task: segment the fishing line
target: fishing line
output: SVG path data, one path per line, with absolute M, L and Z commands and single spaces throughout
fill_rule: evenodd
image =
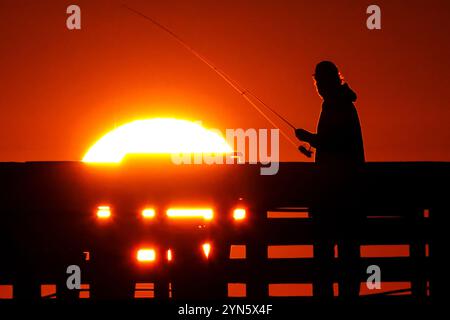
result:
M 218 68 L 204 56 L 199 53 L 185 42 L 182 38 L 166 27 L 150 17 L 124 4 L 122 6 L 145 19 L 164 31 L 174 38 L 179 43 L 190 52 L 208 66 L 234 89 L 262 116 L 274 127 L 279 129 L 281 133 L 291 144 L 297 148 L 297 144 L 280 128 L 276 124 L 267 114 L 250 99 L 249 95 L 256 99 L 265 107 L 277 116 L 288 125 L 295 130 L 296 128 L 288 121 L 272 108 L 265 103 L 257 96 L 248 90 L 243 88 L 234 80 L 224 72 Z

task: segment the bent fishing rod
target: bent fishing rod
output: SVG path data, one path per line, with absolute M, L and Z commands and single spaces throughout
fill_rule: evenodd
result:
M 236 81 L 219 68 L 215 66 L 212 62 L 202 55 L 174 32 L 168 28 L 152 18 L 122 3 L 122 6 L 135 14 L 140 16 L 171 36 L 173 38 L 192 54 L 204 63 L 210 68 L 234 89 L 262 116 L 274 127 L 279 129 L 281 133 L 291 144 L 297 148 L 297 144 L 280 128 L 275 123 L 250 97 L 253 97 L 267 109 L 274 114 L 295 131 L 296 127 L 275 110 L 267 104 L 255 94 L 239 85 Z M 312 151 L 303 145 L 298 147 L 299 151 L 309 158 L 311 157 Z

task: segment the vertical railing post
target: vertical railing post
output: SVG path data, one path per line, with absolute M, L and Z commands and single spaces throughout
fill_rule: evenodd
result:
M 417 301 L 422 302 L 426 299 L 427 293 L 427 282 L 425 269 L 426 247 L 424 224 L 424 212 L 420 209 L 415 209 L 410 219 L 409 224 L 413 230 L 414 238 L 410 244 L 410 258 L 412 259 L 413 271 L 413 277 L 411 282 L 412 288 L 412 295 Z
M 267 219 L 267 212 L 262 207 L 254 208 L 254 213 L 252 216 L 252 231 L 248 238 L 247 249 L 246 254 L 249 266 L 252 271 L 251 277 L 249 277 L 247 284 L 247 297 L 251 299 L 263 299 L 268 297 L 268 284 L 264 276 L 264 272 L 267 261 L 267 243 L 264 236 L 264 231 L 266 227 Z
M 448 252 L 447 241 L 444 240 L 448 233 L 448 226 L 446 223 L 450 209 L 442 207 L 434 207 L 430 209 L 429 217 L 431 226 L 431 231 L 433 236 L 429 245 L 430 273 L 430 298 L 434 303 L 437 301 L 442 302 L 444 298 L 448 298 L 448 288 L 446 279 L 448 275 L 447 263 L 449 256 L 445 254 Z

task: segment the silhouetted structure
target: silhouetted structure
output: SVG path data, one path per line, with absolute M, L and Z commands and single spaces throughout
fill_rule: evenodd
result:
M 226 297 L 227 283 L 246 283 L 246 297 L 251 298 L 268 298 L 268 283 L 297 283 L 310 284 L 315 281 L 316 257 L 306 257 L 295 259 L 267 259 L 268 245 L 312 245 L 327 235 L 314 233 L 314 220 L 309 216 L 301 218 L 268 218 L 268 212 L 308 211 L 317 202 L 318 174 L 316 164 L 282 163 L 276 176 L 260 176 L 258 165 L 177 166 L 170 163 L 126 163 L 118 167 L 94 167 L 79 163 L 0 163 L 0 249 L 2 256 L 0 267 L 0 283 L 14 285 L 14 299 L 22 301 L 41 301 L 40 284 L 57 284 L 56 301 L 78 301 L 78 292 L 66 290 L 67 265 L 78 264 L 82 270 L 82 284 L 90 284 L 90 299 L 132 299 L 135 282 L 153 283 L 155 300 L 190 298 Z M 442 221 L 448 211 L 447 190 L 440 188 L 450 179 L 450 165 L 446 163 L 368 163 L 361 177 L 360 188 L 364 190 L 358 213 L 363 221 L 358 236 L 358 245 L 389 244 L 409 245 L 410 256 L 387 258 L 361 258 L 360 272 L 355 274 L 363 284 L 367 279 L 366 268 L 373 263 L 381 267 L 383 282 L 406 281 L 412 284 L 412 296 L 374 296 L 365 301 L 400 301 L 429 302 L 444 295 L 444 255 L 448 250 L 442 240 L 445 235 Z M 190 205 L 196 203 L 214 207 L 216 217 L 209 223 L 186 223 L 169 220 L 164 209 L 174 205 Z M 158 248 L 155 264 L 143 266 L 136 262 L 135 250 L 144 243 Z M 338 259 L 332 258 L 328 275 L 335 283 L 347 267 L 340 262 L 342 257 L 340 251 Z M 237 244 L 246 245 L 246 259 L 229 259 L 224 249 Z M 247 207 L 247 218 L 237 224 L 231 217 L 231 210 L 243 202 Z M 98 205 L 111 205 L 112 214 L 110 221 L 99 221 L 94 213 Z M 157 209 L 155 219 L 146 223 L 139 216 L 140 209 L 149 203 Z M 211 257 L 205 260 L 199 247 L 206 239 L 212 243 Z M 173 249 L 173 261 L 165 260 L 165 250 Z M 90 252 L 90 259 L 86 261 L 84 252 Z

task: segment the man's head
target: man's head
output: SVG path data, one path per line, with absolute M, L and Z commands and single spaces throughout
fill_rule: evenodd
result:
M 342 84 L 342 79 L 337 67 L 333 62 L 329 61 L 322 61 L 316 65 L 315 72 L 313 76 L 315 81 L 315 85 L 318 93 L 323 99 L 335 92 L 338 87 Z

